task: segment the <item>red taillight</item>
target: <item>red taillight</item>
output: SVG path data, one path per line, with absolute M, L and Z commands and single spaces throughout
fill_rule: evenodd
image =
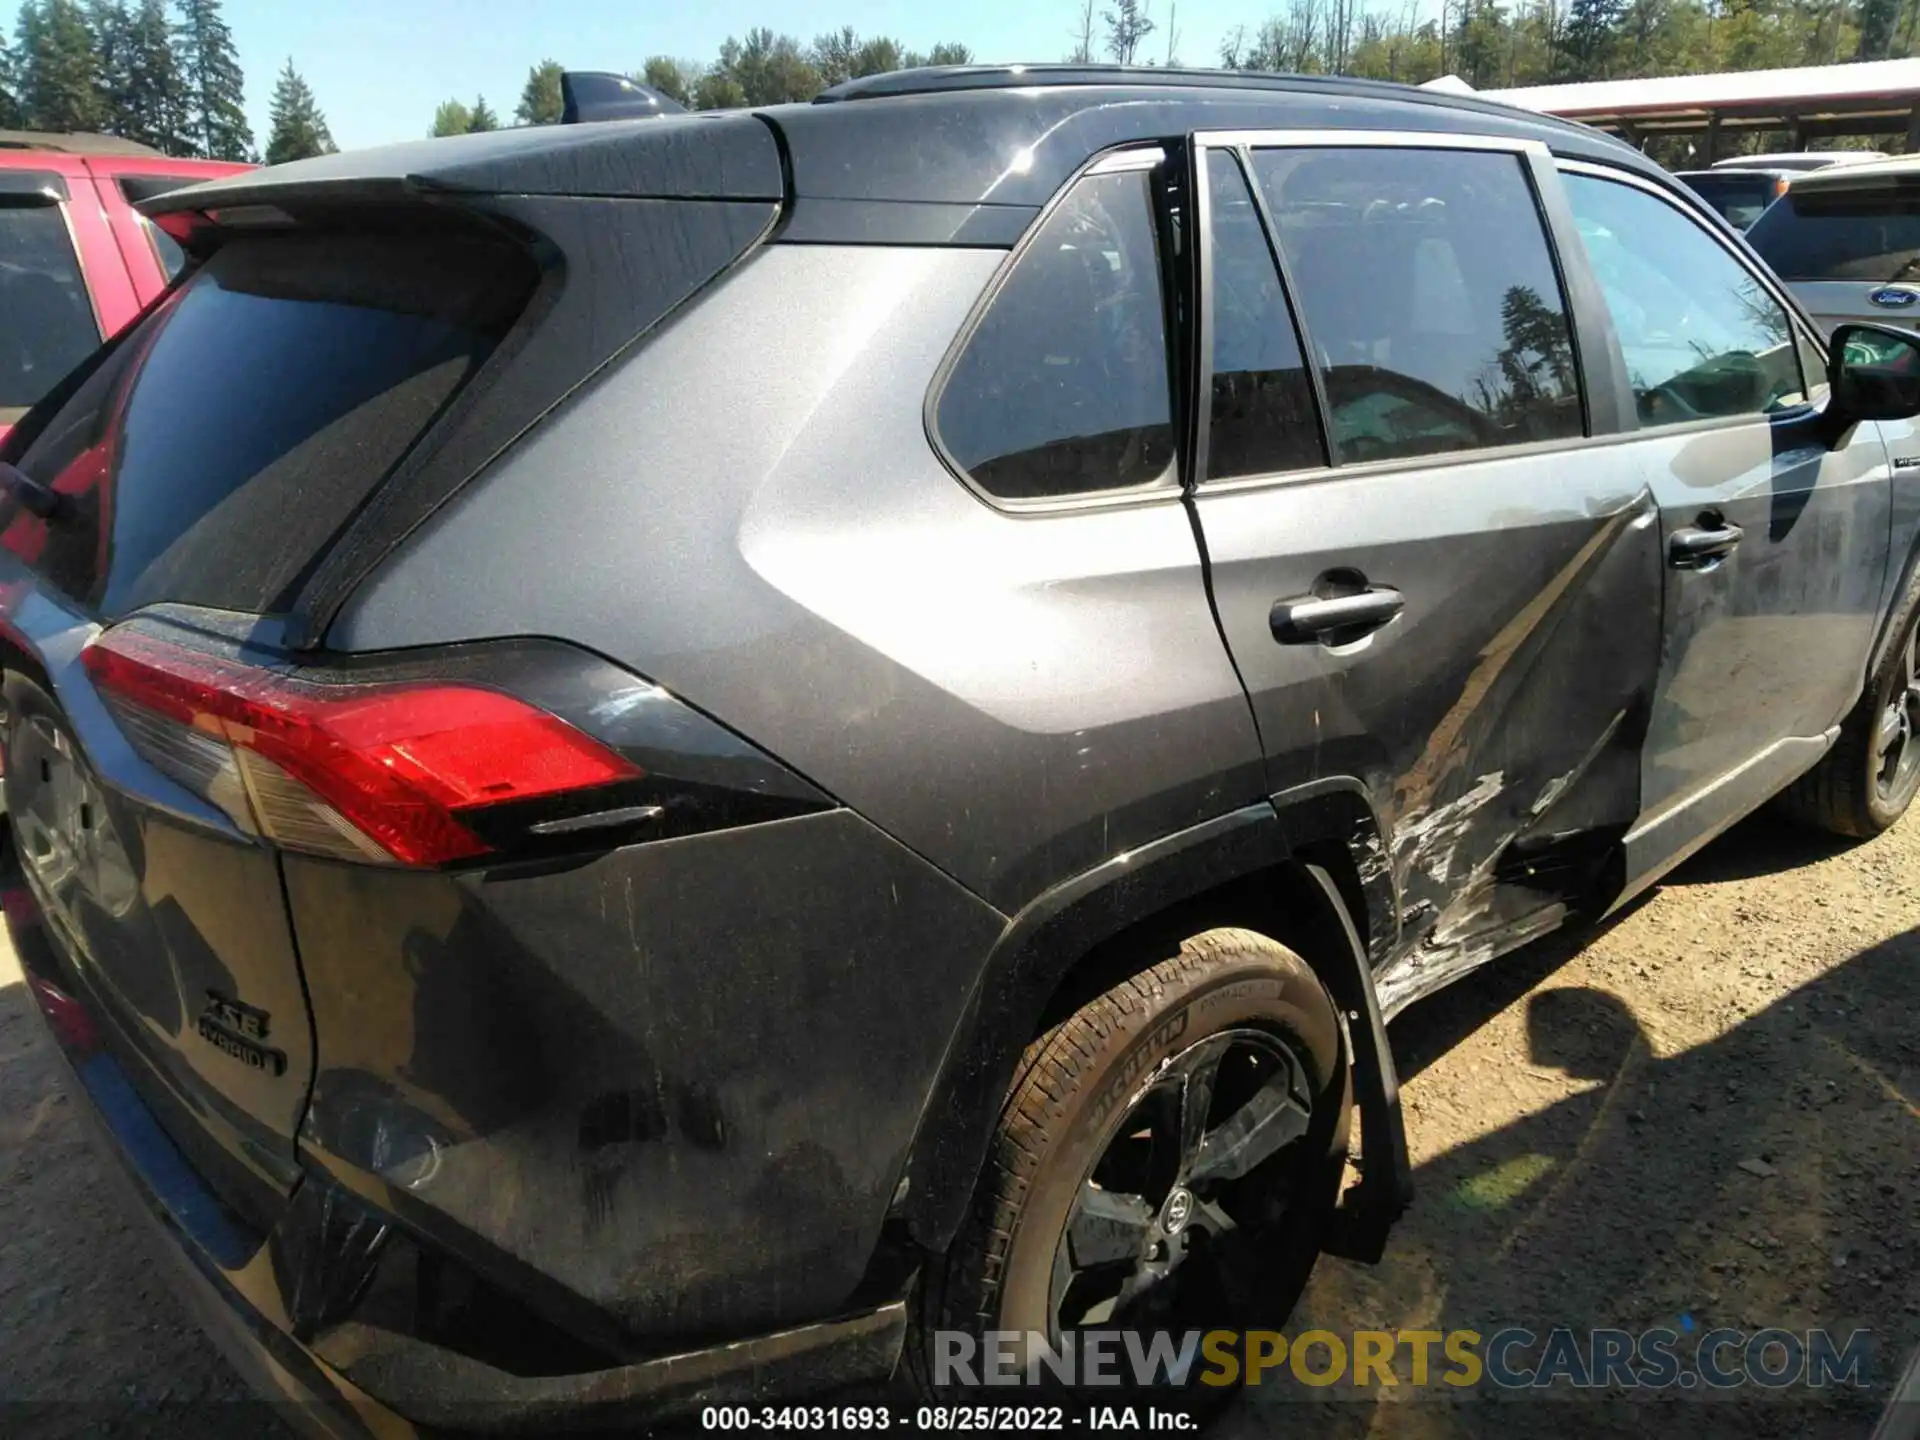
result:
M 158 768 L 227 811 L 239 826 L 289 848 L 347 858 L 429 866 L 484 855 L 491 848 L 462 820 L 474 810 L 641 778 L 640 768 L 566 722 L 508 694 L 475 686 L 427 683 L 321 685 L 209 655 L 135 632 L 107 632 L 83 652 L 85 668 L 135 748 Z

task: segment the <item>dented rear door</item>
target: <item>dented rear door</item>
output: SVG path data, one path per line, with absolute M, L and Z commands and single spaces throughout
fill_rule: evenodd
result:
M 1204 136 L 1200 153 L 1206 369 L 1196 504 L 1222 628 L 1250 694 L 1276 793 L 1316 784 L 1362 789 L 1400 902 L 1399 927 L 1373 936 L 1383 1001 L 1390 1008 L 1554 923 L 1598 883 L 1638 808 L 1638 756 L 1659 653 L 1660 593 L 1657 511 L 1627 448 L 1603 438 L 1620 417 L 1581 384 L 1583 354 L 1541 208 L 1560 203 L 1552 172 L 1524 141 L 1334 136 Z

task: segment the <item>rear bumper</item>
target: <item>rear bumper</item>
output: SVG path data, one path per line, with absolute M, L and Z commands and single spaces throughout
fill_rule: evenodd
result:
M 362 1323 L 340 1324 L 309 1342 L 294 1338 L 301 1286 L 312 1273 L 291 1269 L 273 1236 L 251 1231 L 198 1176 L 137 1093 L 113 1053 L 99 1042 L 85 1006 L 23 957 L 31 989 L 70 1069 L 81 1111 L 106 1146 L 180 1278 L 178 1290 L 237 1369 L 297 1427 L 311 1435 L 384 1437 L 426 1432 L 551 1434 L 577 1428 L 618 1429 L 690 1415 L 705 1405 L 754 1402 L 880 1383 L 893 1372 L 905 1331 L 905 1304 L 899 1300 L 832 1321 L 588 1373 L 517 1376 L 418 1339 Z

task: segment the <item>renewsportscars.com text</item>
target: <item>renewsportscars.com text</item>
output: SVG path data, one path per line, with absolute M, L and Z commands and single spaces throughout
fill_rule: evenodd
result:
M 1488 1383 L 1505 1389 L 1594 1388 L 1867 1387 L 1870 1382 L 1871 1335 L 1858 1329 L 1841 1337 L 1822 1329 L 1623 1330 L 1554 1328 L 1543 1333 L 1512 1326 L 1486 1335 L 1470 1330 L 1309 1330 L 1290 1336 L 1274 1331 L 1145 1332 L 1129 1330 L 1088 1330 L 1065 1336 L 1057 1349 L 1037 1332 L 995 1331 L 980 1337 L 956 1331 L 936 1333 L 932 1371 L 936 1386 L 1172 1387 L 1295 1384 L 1313 1387 L 1476 1386 Z

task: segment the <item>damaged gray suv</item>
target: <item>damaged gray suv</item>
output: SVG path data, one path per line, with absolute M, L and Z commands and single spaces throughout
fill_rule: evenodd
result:
M 936 1332 L 1160 1325 L 1265 1297 L 1264 1324 L 1314 1252 L 1376 1257 L 1412 1193 L 1385 1018 L 1452 979 L 1565 923 L 1606 914 L 1765 801 L 1853 837 L 1892 825 L 1920 785 L 1915 645 L 1920 353 L 1910 333 L 1846 325 L 1827 343 L 1741 241 L 1652 163 L 1594 131 L 1476 100 L 1353 81 L 1039 68 L 908 72 L 849 83 L 807 106 L 506 131 L 321 158 L 153 198 L 145 209 L 193 259 L 170 291 L 12 432 L 0 567 L 6 794 L 20 871 L 7 916 L 40 1007 L 197 1304 L 253 1375 L 328 1426 L 554 1430 L 927 1373 Z

